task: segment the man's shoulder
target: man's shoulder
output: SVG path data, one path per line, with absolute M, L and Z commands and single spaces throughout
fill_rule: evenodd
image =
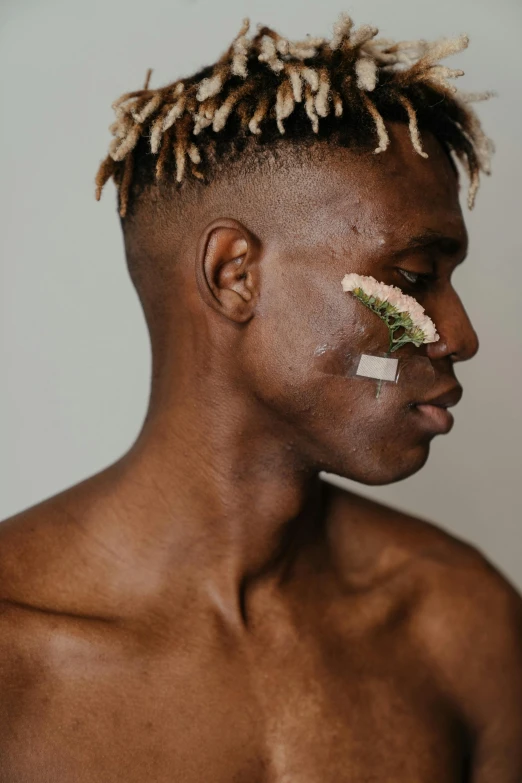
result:
M 504 755 L 519 770 L 522 763 L 522 748 L 519 743 L 522 732 L 522 599 L 517 589 L 479 548 L 462 542 L 457 547 L 450 541 L 446 545 L 425 553 L 418 560 L 416 566 L 420 597 L 412 617 L 412 634 L 421 656 L 425 659 L 443 691 L 450 695 L 476 739 L 476 747 L 485 747 L 500 766 Z
M 107 570 L 108 553 L 104 551 L 103 542 L 98 545 L 88 523 L 94 517 L 99 518 L 101 527 L 110 510 L 99 487 L 101 473 L 76 484 L 0 522 L 0 600 L 3 604 L 26 606 L 53 612 L 75 613 L 81 607 L 83 598 L 92 594 L 92 586 L 99 576 L 102 569 Z
M 441 686 L 451 692 L 470 720 L 486 719 L 487 711 L 503 710 L 503 718 L 522 731 L 522 598 L 517 590 L 480 549 L 435 524 L 360 496 L 350 494 L 339 502 L 347 516 L 359 514 L 380 539 L 384 551 L 392 552 L 387 561 L 394 563 L 392 574 L 403 575 L 411 597 L 410 631 L 418 651 L 441 681 Z M 347 523 L 345 534 L 349 537 L 351 527 Z
M 69 609 L 70 597 L 74 592 L 74 574 L 69 575 L 67 564 L 76 574 L 78 570 L 73 553 L 74 543 L 73 523 L 62 510 L 62 499 L 60 495 L 56 495 L 21 511 L 3 520 L 0 525 L 0 714 L 5 696 L 20 686 L 28 671 L 33 671 L 42 656 L 56 618 L 62 609 Z
M 369 498 L 336 488 L 338 513 L 345 518 L 346 524 L 341 526 L 347 539 L 352 535 L 354 525 L 368 531 L 368 535 L 378 542 L 378 549 L 384 553 L 389 553 L 386 559 L 398 569 L 410 570 L 421 600 L 429 601 L 441 611 L 445 605 L 448 612 L 466 610 L 461 619 L 462 623 L 471 622 L 474 617 L 484 620 L 484 611 L 498 615 L 508 611 L 515 614 L 522 608 L 522 598 L 515 588 L 477 545 L 473 544 L 435 523 L 381 503 Z
M 337 485 L 331 485 L 334 501 L 331 506 L 338 521 L 335 527 L 348 542 L 356 536 L 362 540 L 365 549 L 371 548 L 376 557 L 389 567 L 390 573 L 405 569 L 420 568 L 426 576 L 430 575 L 435 582 L 437 574 L 445 573 L 446 578 L 451 574 L 459 575 L 469 567 L 471 573 L 483 573 L 485 577 L 491 573 L 491 564 L 478 548 L 440 525 L 362 495 L 356 494 Z M 444 588 L 448 581 L 441 578 L 440 588 Z
M 46 499 L 11 516 L 0 522 L 0 600 L 17 602 L 27 592 L 36 574 L 40 574 L 40 580 L 44 579 L 50 564 L 56 557 L 64 554 L 63 548 L 64 538 L 71 538 L 67 531 L 70 520 L 66 521 L 59 495 Z

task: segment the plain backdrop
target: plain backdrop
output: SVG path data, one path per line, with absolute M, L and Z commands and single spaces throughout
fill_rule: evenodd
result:
M 496 89 L 498 97 L 476 108 L 497 146 L 492 179 L 484 179 L 474 212 L 465 211 L 471 238 L 470 257 L 455 274 L 455 283 L 481 338 L 481 351 L 473 361 L 457 369 L 466 391 L 451 435 L 435 439 L 428 465 L 417 475 L 394 486 L 357 490 L 436 522 L 481 548 L 512 581 L 522 586 L 521 507 L 521 290 L 521 68 L 522 3 L 518 0 L 356 0 L 347 4 L 334 0 L 306 4 L 298 0 L 224 0 L 0 0 L 0 172 L 1 223 L 0 242 L 0 520 L 95 473 L 121 456 L 135 439 L 145 414 L 149 388 L 150 354 L 144 319 L 126 271 L 112 183 L 107 187 L 100 205 L 94 201 L 93 177 L 110 140 L 111 102 L 123 92 L 141 87 L 147 67 L 153 67 L 153 87 L 188 74 L 217 59 L 239 29 L 243 16 L 271 25 L 287 36 L 328 35 L 340 11 L 350 12 L 356 23 L 376 23 L 382 36 L 404 39 L 431 38 L 467 32 L 472 40 L 468 50 L 447 62 L 466 71 L 459 85 L 468 90 Z

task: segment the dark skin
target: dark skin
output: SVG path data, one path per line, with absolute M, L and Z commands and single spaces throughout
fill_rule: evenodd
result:
M 423 467 L 433 435 L 452 426 L 444 411 L 414 407 L 436 397 L 455 404 L 460 396 L 453 365 L 475 355 L 478 341 L 450 278 L 466 254 L 467 237 L 459 205 L 457 179 L 436 139 L 426 134 L 427 160 L 414 153 L 405 126 L 393 125 L 391 149 L 381 156 L 329 148 L 318 161 L 260 175 L 249 195 L 240 184 L 217 184 L 185 225 L 182 240 L 169 220 L 144 233 L 152 218 L 146 209 L 126 231 L 126 249 L 151 333 L 154 375 L 149 412 L 136 442 L 119 461 L 94 476 L 4 522 L 0 527 L 0 783 L 173 783 L 313 783 L 379 781 L 390 783 L 520 783 L 522 772 L 522 615 L 520 596 L 477 550 L 434 526 L 325 483 L 317 474 L 323 469 L 373 485 L 399 480 Z M 374 382 L 349 378 L 347 366 L 363 350 L 386 350 L 386 329 L 339 284 L 346 272 L 370 274 L 415 296 L 434 320 L 441 340 L 404 354 L 428 357 L 434 370 L 431 380 L 414 374 L 395 385 L 385 384 L 377 401 Z M 415 273 L 432 276 L 424 287 L 412 284 Z

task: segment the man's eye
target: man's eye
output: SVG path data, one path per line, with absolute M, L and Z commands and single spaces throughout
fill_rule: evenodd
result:
M 418 280 L 420 276 L 419 274 L 411 272 L 407 270 L 401 269 L 399 269 L 400 273 L 411 283 L 413 284 L 417 283 Z
M 400 273 L 410 284 L 418 289 L 426 288 L 433 279 L 435 275 L 423 273 L 418 273 L 412 272 L 408 270 L 402 269 L 397 269 Z

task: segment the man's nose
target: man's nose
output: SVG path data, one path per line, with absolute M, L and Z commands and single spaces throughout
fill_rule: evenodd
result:
M 432 359 L 440 359 L 450 356 L 454 362 L 465 361 L 472 358 L 477 353 L 479 346 L 478 337 L 457 293 L 453 289 L 445 291 L 444 304 L 440 307 L 431 309 L 430 315 L 435 323 L 440 338 L 437 342 L 426 345 L 427 355 Z

